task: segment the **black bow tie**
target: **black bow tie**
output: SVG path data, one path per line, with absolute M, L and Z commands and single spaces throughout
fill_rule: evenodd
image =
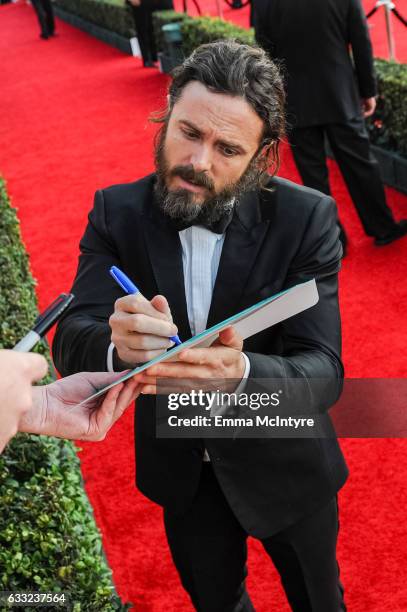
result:
M 232 207 L 219 218 L 215 221 L 205 218 L 205 215 L 200 215 L 196 218 L 190 221 L 186 221 L 179 219 L 174 219 L 167 217 L 168 223 L 179 232 L 184 230 L 192 226 L 201 226 L 217 234 L 224 234 L 233 217 L 234 207 Z

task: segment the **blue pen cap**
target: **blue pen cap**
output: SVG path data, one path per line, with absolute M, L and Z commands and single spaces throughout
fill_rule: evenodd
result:
M 139 293 L 139 290 L 133 282 L 116 266 L 112 266 L 110 269 L 110 274 L 114 279 L 121 287 L 127 294 L 135 294 Z

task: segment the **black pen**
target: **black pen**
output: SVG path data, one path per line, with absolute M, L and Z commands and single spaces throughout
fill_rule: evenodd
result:
M 32 329 L 14 346 L 13 350 L 21 352 L 29 352 L 45 334 L 49 331 L 69 305 L 74 298 L 73 294 L 62 293 L 48 307 L 45 311 L 38 316 Z

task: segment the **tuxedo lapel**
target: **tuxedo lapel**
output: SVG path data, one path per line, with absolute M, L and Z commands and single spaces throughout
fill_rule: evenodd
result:
M 268 194 L 268 201 L 266 209 L 258 192 L 249 192 L 243 196 L 234 213 L 233 218 L 227 230 L 208 316 L 207 328 L 235 313 L 239 310 L 239 304 L 249 277 L 255 273 L 254 267 L 257 256 L 262 247 L 273 213 L 273 201 L 276 194 Z M 168 299 L 174 321 L 178 328 L 181 340 L 189 339 L 192 335 L 189 324 L 185 292 L 181 245 L 178 233 L 150 201 L 148 207 L 144 209 L 143 226 L 146 248 L 159 292 Z
M 178 334 L 182 341 L 191 338 L 191 332 L 188 317 L 185 293 L 182 257 L 182 250 L 178 233 L 175 229 L 171 228 L 160 215 L 151 211 L 143 216 L 143 227 L 147 251 L 159 292 L 166 297 L 170 306 L 174 322 L 178 328 Z
M 262 246 L 270 221 L 263 217 L 258 192 L 251 192 L 244 195 L 227 230 L 215 284 L 207 324 L 207 328 L 239 311 L 239 305 L 246 284 L 253 270 L 258 253 Z

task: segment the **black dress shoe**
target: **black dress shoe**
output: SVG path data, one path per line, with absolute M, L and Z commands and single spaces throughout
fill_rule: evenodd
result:
M 383 246 L 387 245 L 400 238 L 407 234 L 407 219 L 404 219 L 395 225 L 394 229 L 383 237 L 379 237 L 375 239 L 374 244 L 377 246 Z
M 143 62 L 143 66 L 149 68 L 151 68 L 156 67 L 155 63 L 151 60 L 147 60 Z
M 40 38 L 41 38 L 45 40 L 47 40 L 49 37 L 49 35 L 44 33 L 42 33 L 40 34 Z

